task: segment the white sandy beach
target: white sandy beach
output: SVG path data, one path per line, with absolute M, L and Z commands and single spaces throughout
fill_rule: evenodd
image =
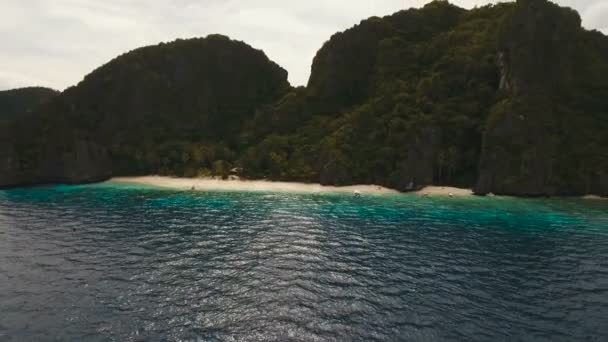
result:
M 466 189 L 453 187 L 433 186 L 428 186 L 416 192 L 418 195 L 427 196 L 437 196 L 435 195 L 444 196 L 460 197 L 463 196 L 470 196 L 474 195 L 472 189 Z
M 586 195 L 581 197 L 582 199 L 593 200 L 608 200 L 608 198 L 607 197 L 603 197 L 595 195 Z
M 358 192 L 362 194 L 375 194 L 379 195 L 396 194 L 402 193 L 396 190 L 376 185 L 329 186 L 312 183 L 284 182 L 279 182 L 264 180 L 226 180 L 210 178 L 185 178 L 162 176 L 139 176 L 135 177 L 117 177 L 110 180 L 112 182 L 148 185 L 174 189 L 204 191 L 243 191 L 266 192 L 321 193 L 351 193 Z M 430 196 L 465 197 L 474 195 L 472 189 L 461 188 L 442 186 L 428 186 L 411 194 L 422 196 Z M 608 198 L 592 195 L 587 195 L 579 198 L 591 200 L 608 200 Z
M 224 180 L 209 178 L 182 178 L 159 176 L 143 176 L 139 177 L 120 177 L 114 178 L 110 181 L 116 182 L 148 185 L 185 190 L 210 191 L 252 191 L 322 193 L 332 192 L 353 193 L 357 191 L 363 194 L 398 194 L 399 191 L 376 185 L 356 185 L 339 187 L 337 186 L 325 186 L 318 184 L 314 184 L 291 182 L 278 182 L 262 180 Z M 462 189 L 450 187 L 439 187 L 431 186 L 414 193 L 425 196 L 469 196 L 474 194 L 470 189 Z
M 399 193 L 398 191 L 375 185 L 357 185 L 341 187 L 333 186 L 325 186 L 318 184 L 312 184 L 292 182 L 277 182 L 261 180 L 224 180 L 208 178 L 179 178 L 159 176 L 144 176 L 140 177 L 122 177 L 114 178 L 110 181 L 126 183 L 150 185 L 176 189 L 190 190 L 205 191 L 240 191 L 285 192 L 319 193 L 328 192 L 337 192 L 352 193 L 357 191 L 363 194 L 395 194 Z

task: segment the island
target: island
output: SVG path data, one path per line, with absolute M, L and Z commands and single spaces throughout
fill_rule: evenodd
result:
M 442 0 L 436 0 L 419 9 L 404 10 L 382 18 L 372 17 L 347 30 L 333 35 L 320 49 L 312 62 L 311 76 L 306 87 L 291 87 L 286 71 L 258 49 L 218 34 L 139 48 L 118 57 L 90 73 L 80 83 L 61 92 L 36 87 L 0 92 L 0 188 L 55 183 L 82 183 L 102 181 L 115 177 L 156 175 L 194 178 L 238 176 L 242 179 L 310 183 L 334 186 L 369 184 L 400 191 L 418 191 L 429 185 L 470 189 L 478 195 L 489 194 L 523 196 L 608 196 L 608 38 L 600 32 L 583 29 L 579 13 L 546 0 L 521 0 L 466 10 Z

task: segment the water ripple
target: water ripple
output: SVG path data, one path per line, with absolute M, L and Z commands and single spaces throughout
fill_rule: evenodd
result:
M 405 340 L 440 341 L 537 340 L 541 341 L 608 340 L 608 206 L 605 201 L 423 198 L 403 196 L 353 198 L 342 195 L 255 194 L 243 193 L 193 193 L 103 184 L 90 186 L 61 186 L 0 192 L 0 341 L 286 341 Z

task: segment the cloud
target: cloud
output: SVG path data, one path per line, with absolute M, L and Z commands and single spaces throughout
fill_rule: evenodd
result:
M 310 64 L 316 52 L 332 34 L 345 29 L 372 15 L 386 15 L 405 8 L 422 6 L 430 0 L 318 0 L 296 1 L 272 0 L 124 0 L 0 0 L 0 40 L 3 44 L 0 60 L 0 89 L 24 86 L 39 85 L 62 89 L 77 83 L 89 72 L 120 54 L 138 47 L 181 38 L 199 37 L 214 33 L 221 33 L 246 42 L 266 52 L 268 56 L 289 71 L 292 85 L 306 84 L 310 71 Z M 581 13 L 586 27 L 608 31 L 608 4 L 603 0 L 559 0 L 558 4 L 575 8 Z M 488 0 L 452 0 L 455 4 L 467 8 L 488 4 Z
M 599 29 L 605 33 L 608 33 L 608 2 L 598 2 L 590 4 L 590 5 L 582 11 L 582 15 L 585 19 L 587 25 L 593 28 Z

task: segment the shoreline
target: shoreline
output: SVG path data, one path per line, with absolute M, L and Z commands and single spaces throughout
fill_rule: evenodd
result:
M 243 191 L 266 192 L 324 193 L 354 193 L 382 195 L 397 194 L 407 194 L 402 192 L 382 186 L 365 184 L 345 186 L 327 186 L 315 183 L 283 182 L 263 180 L 243 180 L 239 179 L 225 180 L 210 178 L 185 178 L 162 176 L 139 176 L 135 177 L 116 177 L 109 180 L 111 182 L 148 185 L 181 190 L 206 191 Z M 429 186 L 417 191 L 409 193 L 421 196 L 449 196 L 453 197 L 470 196 L 474 196 L 472 189 L 463 189 L 451 187 Z
M 265 192 L 320 193 L 353 193 L 385 195 L 392 194 L 400 194 L 399 191 L 376 185 L 329 186 L 313 183 L 283 182 L 279 182 L 264 180 L 242 180 L 238 179 L 226 180 L 210 178 L 184 178 L 161 176 L 140 176 L 138 177 L 117 177 L 110 179 L 110 182 L 125 183 L 156 186 L 161 187 L 181 190 L 202 191 L 242 191 Z
M 476 196 L 472 189 L 443 186 L 428 186 L 414 192 L 404 192 L 377 185 L 367 184 L 344 186 L 328 186 L 315 183 L 287 182 L 260 180 L 230 179 L 226 180 L 214 178 L 193 178 L 175 177 L 151 175 L 151 176 L 113 177 L 108 182 L 146 185 L 179 190 L 198 191 L 269 192 L 296 193 L 340 193 L 384 195 L 410 194 L 425 197 L 443 196 L 448 197 L 469 197 Z M 608 198 L 592 195 L 572 197 L 587 200 L 608 200 Z M 492 193 L 486 197 L 495 197 Z
M 422 196 L 439 196 L 458 197 L 475 196 L 475 195 L 472 189 L 459 188 L 455 187 L 441 186 L 427 186 L 420 190 L 413 193 Z

